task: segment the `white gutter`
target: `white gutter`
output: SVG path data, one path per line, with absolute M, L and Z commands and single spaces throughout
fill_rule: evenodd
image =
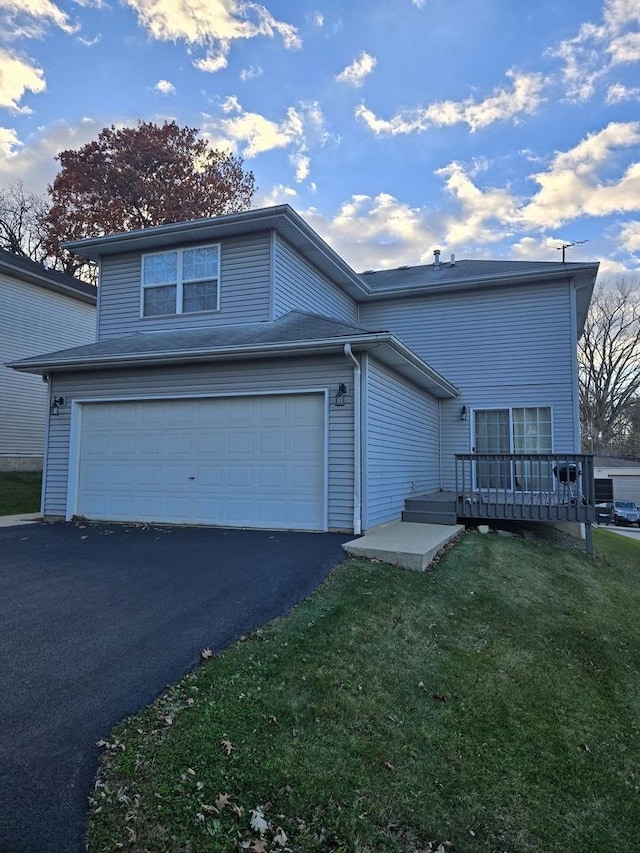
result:
M 352 351 L 350 343 L 345 343 L 344 348 L 344 354 L 354 362 L 354 421 L 353 425 L 354 441 L 354 500 L 353 519 L 354 535 L 360 535 L 362 531 L 362 461 L 361 438 L 361 367 L 359 362 Z

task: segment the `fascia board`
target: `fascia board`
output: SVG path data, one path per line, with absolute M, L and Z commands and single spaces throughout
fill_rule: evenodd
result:
M 133 368 L 202 362 L 275 358 L 343 353 L 345 344 L 350 343 L 353 351 L 364 351 L 380 348 L 379 357 L 396 368 L 400 361 L 416 383 L 444 397 L 453 397 L 459 395 L 459 390 L 390 333 L 383 333 L 349 338 L 342 337 L 330 339 L 218 348 L 214 350 L 184 350 L 175 353 L 153 352 L 136 355 L 97 356 L 80 360 L 74 359 L 25 359 L 6 365 L 18 371 L 39 374 L 79 371 Z

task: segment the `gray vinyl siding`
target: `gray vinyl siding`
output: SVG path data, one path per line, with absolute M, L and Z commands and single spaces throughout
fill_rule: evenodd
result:
M 48 403 L 48 387 L 39 376 L 21 373 L 5 367 L 5 363 L 48 352 L 94 342 L 96 332 L 96 310 L 94 306 L 22 281 L 0 274 L 0 399 L 2 403 L 2 414 L 0 418 L 0 457 L 42 457 L 46 408 Z
M 273 315 L 274 319 L 293 310 L 322 315 L 351 323 L 358 323 L 358 307 L 356 302 L 306 261 L 289 245 L 276 235 L 274 241 L 274 296 Z
M 184 397 L 203 395 L 231 395 L 248 392 L 282 392 L 310 389 L 329 390 L 329 420 L 328 523 L 331 530 L 349 530 L 353 529 L 353 406 L 335 407 L 332 403 L 339 382 L 353 383 L 353 370 L 344 358 L 326 357 L 322 358 L 272 360 L 247 363 L 188 365 L 180 367 L 68 374 L 55 376 L 54 393 L 73 399 L 104 400 Z M 66 512 L 71 409 L 68 404 L 58 416 L 50 418 L 46 487 L 43 512 L 49 516 L 64 516 Z
M 99 340 L 144 331 L 198 328 L 209 326 L 268 321 L 270 310 L 270 244 L 269 233 L 225 240 L 221 244 L 220 311 L 144 318 L 140 317 L 141 293 L 141 257 L 139 253 L 103 258 L 101 266 Z
M 366 446 L 364 468 L 365 489 L 364 502 L 364 526 L 367 528 L 401 518 L 405 498 L 437 490 L 439 485 L 439 402 L 369 356 L 366 369 L 365 418 Z
M 580 452 L 575 442 L 577 390 L 572 366 L 575 360 L 575 334 L 573 330 L 570 285 L 556 283 L 522 287 L 504 287 L 446 295 L 437 295 L 363 304 L 360 310 L 361 324 L 388 329 L 396 334 L 412 349 L 462 390 L 459 398 L 442 402 L 442 488 L 454 486 L 454 453 L 471 452 L 472 409 L 526 406 L 551 406 L 554 451 Z M 468 421 L 460 421 L 460 410 L 463 403 L 469 411 Z

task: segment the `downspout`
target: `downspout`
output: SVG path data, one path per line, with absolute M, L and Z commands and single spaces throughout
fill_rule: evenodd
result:
M 354 438 L 354 493 L 353 526 L 355 535 L 361 535 L 362 529 L 361 509 L 362 505 L 362 460 L 361 437 L 361 366 L 351 349 L 350 343 L 345 343 L 344 348 L 345 356 L 351 359 L 354 364 L 354 422 L 353 426 Z

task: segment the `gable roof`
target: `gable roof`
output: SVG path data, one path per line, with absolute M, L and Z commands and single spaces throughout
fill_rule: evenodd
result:
M 0 273 L 26 282 L 35 286 L 61 294 L 85 303 L 95 305 L 97 301 L 97 289 L 91 285 L 65 273 L 48 269 L 42 265 L 29 259 L 18 256 L 5 250 L 0 250 Z
M 155 332 L 141 332 L 12 362 L 9 367 L 26 372 L 39 373 L 165 365 L 222 360 L 242 360 L 335 354 L 343 354 L 348 343 L 354 352 L 373 351 L 378 359 L 438 398 L 450 398 L 458 395 L 459 390 L 388 331 L 373 331 L 321 316 L 292 311 L 272 322 L 241 324 L 198 329 Z
M 576 310 L 578 333 L 583 328 L 598 270 L 599 263 L 568 263 L 552 262 L 461 260 L 453 264 L 442 261 L 438 270 L 431 264 L 356 273 L 292 207 L 284 204 L 186 222 L 174 223 L 64 243 L 63 247 L 93 261 L 105 256 L 129 252 L 149 252 L 196 241 L 217 241 L 225 238 L 273 230 L 357 301 L 387 299 L 419 294 L 524 284 L 552 280 L 573 280 L 576 287 Z

